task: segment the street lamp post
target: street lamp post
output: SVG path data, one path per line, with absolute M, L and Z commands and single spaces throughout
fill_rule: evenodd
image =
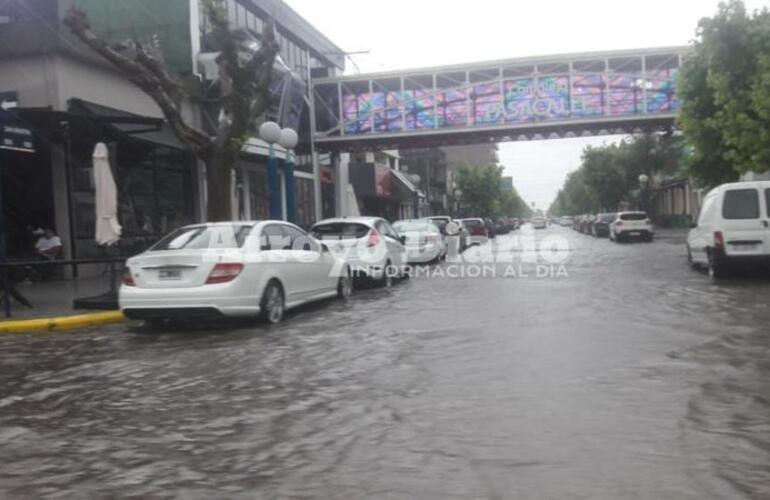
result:
M 649 191 L 648 193 L 649 183 L 649 177 L 645 174 L 641 174 L 638 178 L 640 189 L 640 210 L 644 212 L 648 211 L 648 199 Z
M 294 149 L 298 143 L 298 135 L 296 131 L 290 128 L 284 128 L 280 133 L 279 141 L 280 145 L 286 149 L 286 158 L 284 166 L 284 176 L 286 187 L 286 204 L 287 210 L 286 219 L 292 223 L 296 222 L 295 186 L 294 185 Z
M 416 189 L 414 196 L 414 218 L 418 219 L 421 217 L 419 189 Z M 416 188 L 420 183 L 421 179 L 420 175 L 416 174 L 412 174 L 410 177 L 410 180 Z
M 269 146 L 268 165 L 267 163 L 268 183 L 269 218 L 273 220 L 278 220 L 282 219 L 281 198 L 277 159 L 275 155 L 275 144 L 280 141 L 281 133 L 281 127 L 276 123 L 271 121 L 267 121 L 260 126 L 259 131 L 260 136 Z
M 454 191 L 454 197 L 455 199 L 457 216 L 462 216 L 461 209 L 461 200 L 463 193 L 461 189 L 457 188 Z

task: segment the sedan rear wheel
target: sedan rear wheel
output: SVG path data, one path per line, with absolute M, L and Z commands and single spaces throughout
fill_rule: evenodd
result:
M 283 292 L 279 284 L 272 280 L 267 286 L 263 294 L 261 304 L 262 318 L 271 324 L 277 324 L 282 320 L 285 310 L 285 305 Z
M 380 283 L 383 287 L 388 288 L 392 287 L 393 283 L 393 278 L 395 270 L 390 261 L 388 261 L 383 269 L 383 276 Z

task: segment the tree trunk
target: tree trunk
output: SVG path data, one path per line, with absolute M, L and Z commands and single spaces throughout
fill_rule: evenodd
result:
M 232 199 L 234 195 L 232 187 L 232 179 L 234 163 L 222 154 L 213 153 L 209 157 L 203 160 L 206 166 L 207 186 L 207 218 L 208 222 L 217 222 L 233 220 Z

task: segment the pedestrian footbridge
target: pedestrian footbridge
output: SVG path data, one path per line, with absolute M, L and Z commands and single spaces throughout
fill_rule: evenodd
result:
M 534 57 L 460 65 L 318 79 L 313 80 L 312 118 L 313 138 L 318 149 L 332 152 L 450 145 L 622 133 L 672 128 L 680 106 L 676 91 L 677 75 L 687 47 L 662 48 Z

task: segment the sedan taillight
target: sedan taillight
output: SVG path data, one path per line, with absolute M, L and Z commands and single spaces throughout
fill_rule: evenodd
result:
M 370 233 L 369 234 L 367 242 L 367 247 L 373 247 L 377 246 L 380 242 L 380 236 L 379 232 L 375 229 L 372 229 Z
M 217 284 L 230 282 L 236 278 L 241 272 L 243 268 L 243 264 L 239 263 L 217 263 L 207 278 L 206 284 Z
M 133 287 L 137 285 L 136 284 L 132 275 L 129 267 L 125 267 L 122 279 L 123 285 Z

